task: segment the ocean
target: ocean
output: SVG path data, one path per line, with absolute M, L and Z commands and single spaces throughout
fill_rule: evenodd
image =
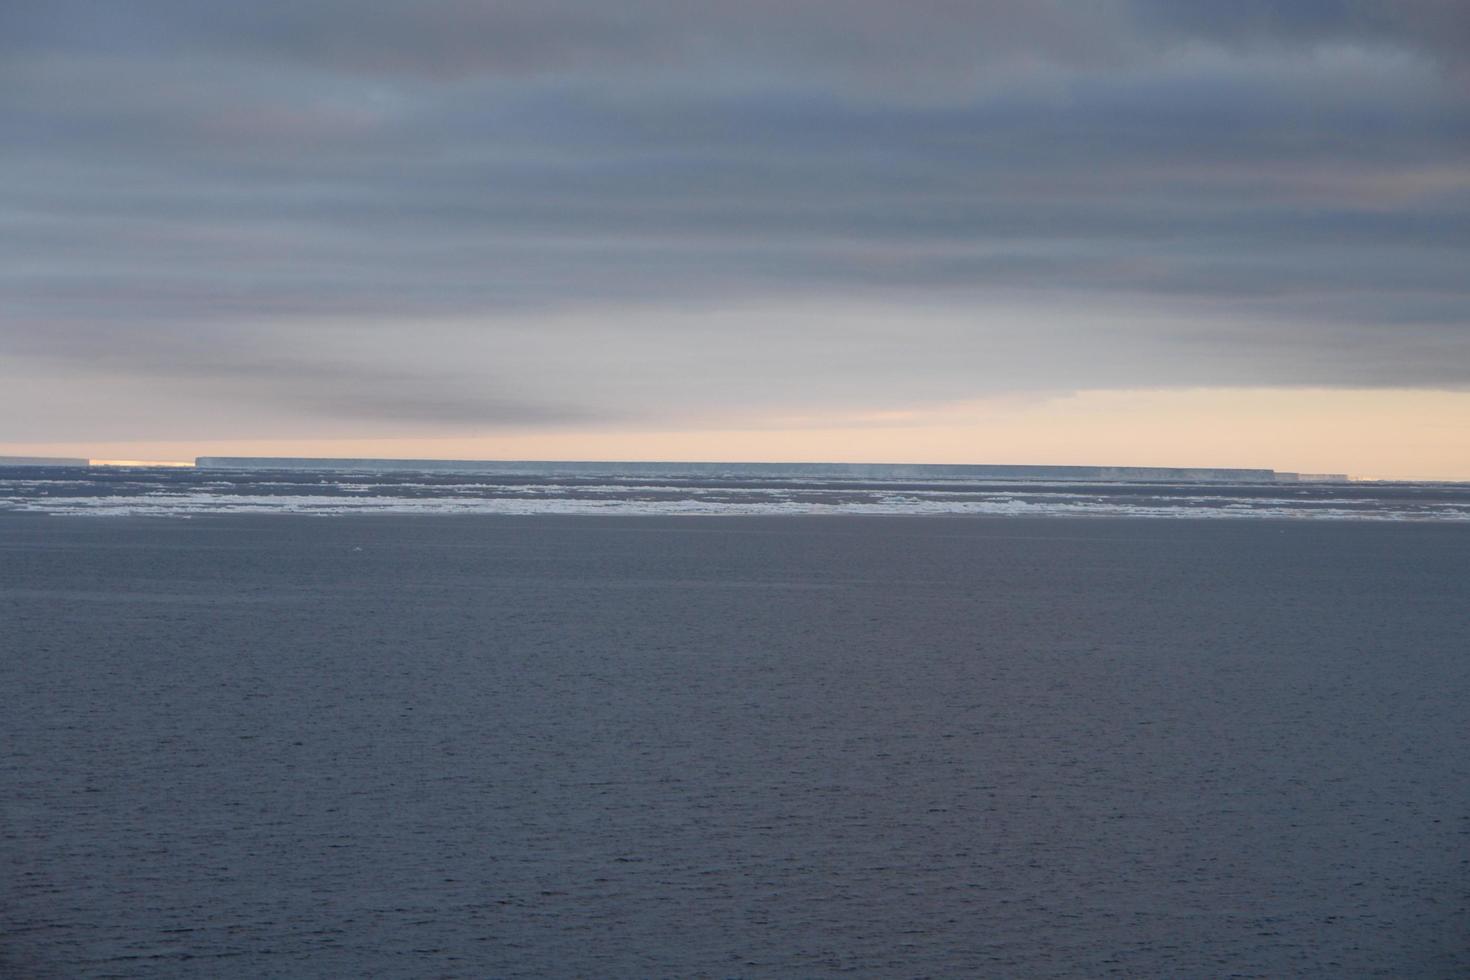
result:
M 1470 955 L 1470 523 L 1425 519 L 1253 519 L 922 515 L 842 513 L 881 490 L 831 488 L 854 498 L 817 514 L 719 509 L 714 516 L 654 513 L 418 514 L 413 481 L 331 476 L 269 489 L 264 478 L 206 490 L 199 474 L 117 473 L 15 490 L 0 518 L 0 665 L 4 876 L 0 975 L 22 977 L 1466 976 Z M 1257 491 L 1191 488 L 1253 506 Z M 454 500 L 525 500 L 456 488 Z

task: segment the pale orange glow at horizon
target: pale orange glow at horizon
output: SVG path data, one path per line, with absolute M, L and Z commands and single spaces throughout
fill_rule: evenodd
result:
M 78 456 L 124 460 L 189 460 L 198 455 L 311 456 L 421 458 L 889 462 L 1254 467 L 1312 473 L 1343 473 L 1360 478 L 1470 480 L 1470 392 L 1357 389 L 1218 389 L 1093 391 L 1044 398 L 992 399 L 869 415 L 766 419 L 753 423 L 681 429 L 547 429 L 437 438 L 197 440 L 101 443 L 2 443 L 0 454 Z

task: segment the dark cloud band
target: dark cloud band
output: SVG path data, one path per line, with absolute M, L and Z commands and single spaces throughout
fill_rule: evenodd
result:
M 48 363 L 193 378 L 235 359 L 240 399 L 296 404 L 304 414 L 544 423 L 646 412 L 620 386 L 588 386 L 600 363 L 622 359 L 695 363 L 730 318 L 656 318 L 662 330 L 628 330 L 636 310 L 775 308 L 942 308 L 972 353 L 996 342 L 1028 366 L 1017 383 L 1044 384 L 1046 354 L 1015 339 L 1056 311 L 1137 309 L 1125 363 L 1097 355 L 1057 373 L 1064 384 L 1291 383 L 1462 387 L 1470 377 L 1470 114 L 1464 67 L 1468 18 L 1459 4 L 1263 3 L 628 3 L 57 3 L 5 6 L 0 16 L 0 118 L 10 143 L 1 163 L 0 352 Z M 998 384 L 990 371 L 956 372 L 922 357 L 900 370 L 868 332 L 809 326 L 771 346 L 765 370 L 788 383 L 743 388 L 752 406 L 791 397 L 803 377 L 825 375 L 836 342 L 853 389 L 888 379 L 895 398 L 982 393 Z M 432 357 L 439 321 L 470 319 L 487 338 L 480 351 L 520 351 L 542 376 L 508 394 L 475 393 L 459 361 Z M 388 371 L 391 349 L 337 363 L 321 344 L 290 347 L 314 322 L 410 322 L 396 336 L 425 338 L 410 367 Z M 608 326 L 592 343 L 532 355 L 516 345 L 527 316 L 597 316 Z M 1116 348 L 1116 329 L 1101 320 L 1068 340 L 1082 354 Z M 936 347 L 956 341 L 922 316 L 890 330 Z M 315 378 L 259 355 L 284 343 Z M 711 383 L 679 397 L 742 388 L 710 364 Z

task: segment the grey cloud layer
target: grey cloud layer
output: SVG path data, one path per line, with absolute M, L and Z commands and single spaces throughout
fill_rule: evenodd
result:
M 1027 387 L 1218 383 L 1470 385 L 1470 108 L 1468 13 L 1460 3 L 808 3 L 446 3 L 18 3 L 0 7 L 0 112 L 8 146 L 0 162 L 0 354 L 53 368 L 66 385 L 112 370 L 168 383 L 230 371 L 238 406 L 294 404 L 305 415 L 513 425 L 656 415 L 660 392 L 736 412 L 741 389 L 753 407 L 801 402 L 856 405 L 875 384 L 890 402 Z M 729 369 L 701 358 L 739 318 L 665 315 L 671 310 L 822 308 Z M 337 351 L 310 335 L 355 319 L 379 324 L 370 357 Z M 539 316 L 579 316 L 576 344 L 525 343 Z M 890 311 L 888 328 L 843 329 L 853 307 Z M 613 364 L 653 398 L 589 381 Z M 1000 350 L 1016 364 L 1011 372 L 956 367 Z M 473 351 L 444 339 L 468 318 L 480 324 Z M 948 317 L 903 317 L 912 303 L 945 310 Z M 921 352 L 896 364 L 887 352 L 900 341 Z M 674 380 L 694 369 L 708 382 L 689 391 Z M 383 336 L 416 349 L 405 367 Z M 633 330 L 634 310 L 662 311 Z
M 1224 5 L 1214 0 L 915 0 L 899 4 L 886 0 L 629 0 L 614 5 L 572 0 L 420 0 L 409 3 L 363 3 L 358 0 L 263 0 L 245 5 L 224 0 L 50 0 L 43 4 L 10 4 L 0 11 L 0 46 L 16 51 L 168 56 L 184 45 L 265 65 L 291 64 L 384 76 L 562 75 L 584 71 L 653 74 L 666 67 L 719 68 L 728 78 L 786 69 L 805 77 L 890 71 L 911 78 L 938 71 L 960 76 L 988 62 L 1019 61 L 1116 66 L 1183 43 L 1284 49 L 1323 42 L 1396 46 L 1453 61 L 1466 57 L 1470 20 L 1459 0 L 1292 0 L 1238 0 Z

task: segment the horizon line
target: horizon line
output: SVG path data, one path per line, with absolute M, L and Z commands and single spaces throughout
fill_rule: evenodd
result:
M 873 468 L 928 471 L 943 470 L 1038 471 L 1055 475 L 1091 473 L 1098 474 L 1215 474 L 1263 478 L 1359 482 L 1377 479 L 1344 473 L 1291 471 L 1262 466 L 1154 465 L 1149 464 L 937 462 L 720 459 L 494 458 L 365 456 L 234 456 L 202 454 L 190 460 L 148 458 L 19 456 L 0 455 L 0 467 L 25 466 L 91 468 L 233 468 L 232 464 L 267 469 L 272 462 L 294 467 L 306 464 L 367 468 L 374 464 L 410 467 L 420 463 L 428 466 L 527 467 L 599 466 L 614 467 L 736 467 L 825 469 L 836 472 Z M 995 476 L 1020 475 L 996 472 Z

